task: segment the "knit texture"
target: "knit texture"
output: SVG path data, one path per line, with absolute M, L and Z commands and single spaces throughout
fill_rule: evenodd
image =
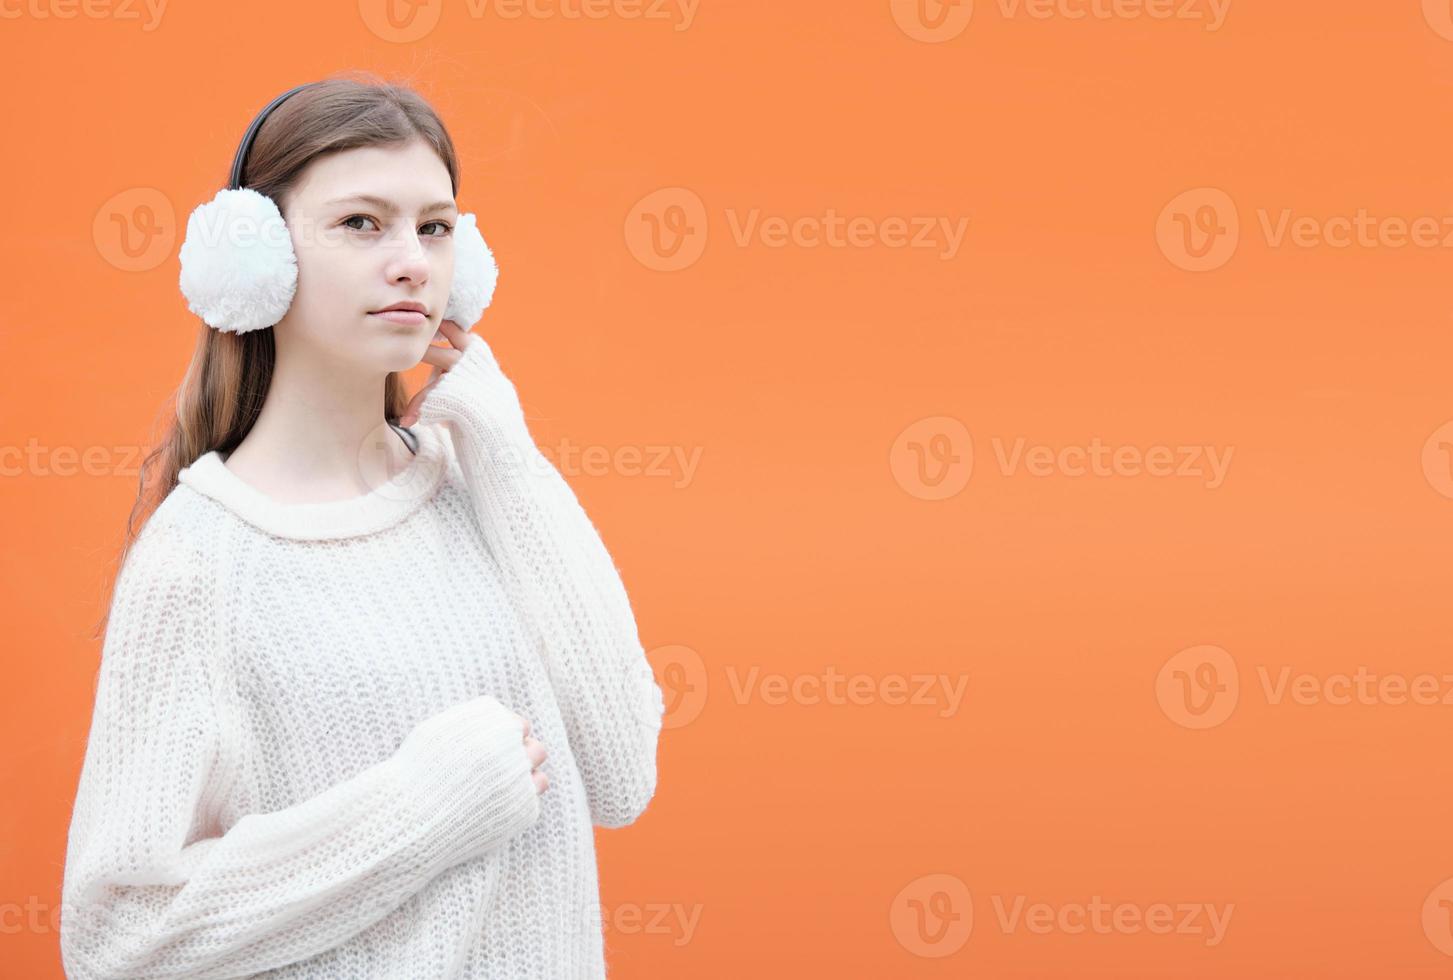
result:
M 363 496 L 327 503 L 281 504 L 242 481 L 214 450 L 193 462 L 138 535 L 118 578 L 100 664 L 94 710 L 68 837 L 60 946 L 71 979 L 207 978 L 600 978 L 607 974 L 592 824 L 613 829 L 634 822 L 654 795 L 662 704 L 618 570 L 570 487 L 531 439 L 516 392 L 484 339 L 473 334 L 463 355 L 426 396 L 415 428 L 419 446 L 407 468 Z M 549 789 L 537 795 L 516 713 L 546 746 Z

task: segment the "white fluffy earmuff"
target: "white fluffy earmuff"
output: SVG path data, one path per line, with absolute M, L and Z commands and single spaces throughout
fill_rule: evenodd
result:
M 270 326 L 281 320 L 291 304 L 297 285 L 297 264 L 289 233 L 274 200 L 252 189 L 221 189 L 211 201 L 198 206 L 190 215 L 179 255 L 181 270 L 179 283 L 190 310 L 219 331 L 239 333 Z
M 454 226 L 453 233 L 455 244 L 453 280 L 443 319 L 453 320 L 466 330 L 479 320 L 484 310 L 491 302 L 498 279 L 497 263 L 477 227 L 476 217 L 472 212 L 460 215 Z
M 306 83 L 277 96 L 254 120 L 236 151 L 228 186 L 191 212 L 179 256 L 181 268 L 179 284 L 190 310 L 216 330 L 239 333 L 272 326 L 284 317 L 296 292 L 298 272 L 291 236 L 280 210 L 271 198 L 241 184 L 247 157 L 253 138 L 270 113 Z M 474 325 L 491 302 L 499 274 L 495 260 L 478 229 L 475 214 L 461 214 L 454 227 L 455 256 L 453 280 L 443 319 L 451 319 L 467 330 Z

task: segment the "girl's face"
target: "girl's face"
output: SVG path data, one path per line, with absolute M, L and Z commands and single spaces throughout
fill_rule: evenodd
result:
M 442 320 L 453 277 L 454 249 L 453 228 L 458 219 L 447 168 L 429 145 L 418 138 L 404 145 L 363 147 L 327 154 L 311 162 L 284 203 L 283 214 L 291 235 L 298 264 L 298 286 L 288 312 L 275 328 L 279 348 L 308 349 L 320 357 L 348 362 L 375 374 L 406 370 L 418 364 Z M 424 317 L 390 319 L 377 312 L 401 301 L 422 304 Z

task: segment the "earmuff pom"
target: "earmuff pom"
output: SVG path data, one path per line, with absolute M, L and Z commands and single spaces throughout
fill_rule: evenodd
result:
M 498 270 L 495 260 L 477 227 L 476 217 L 472 212 L 460 215 L 453 232 L 455 240 L 454 277 L 444 318 L 454 321 L 467 331 L 480 319 L 485 308 L 489 306 L 497 284 Z
M 189 216 L 186 236 L 179 253 L 181 268 L 179 284 L 191 311 L 217 330 L 239 333 L 271 326 L 281 320 L 291 305 L 297 286 L 297 264 L 289 231 L 274 201 L 253 189 L 221 189 L 211 201 L 198 206 Z

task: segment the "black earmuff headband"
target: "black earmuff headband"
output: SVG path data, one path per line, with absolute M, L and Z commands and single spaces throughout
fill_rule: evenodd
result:
M 228 184 L 228 189 L 241 189 L 241 183 L 248 155 L 257 133 L 270 114 L 280 105 L 290 97 L 303 89 L 310 87 L 313 83 L 305 83 L 283 93 L 272 100 L 255 118 L 246 132 L 239 146 L 233 161 Z

